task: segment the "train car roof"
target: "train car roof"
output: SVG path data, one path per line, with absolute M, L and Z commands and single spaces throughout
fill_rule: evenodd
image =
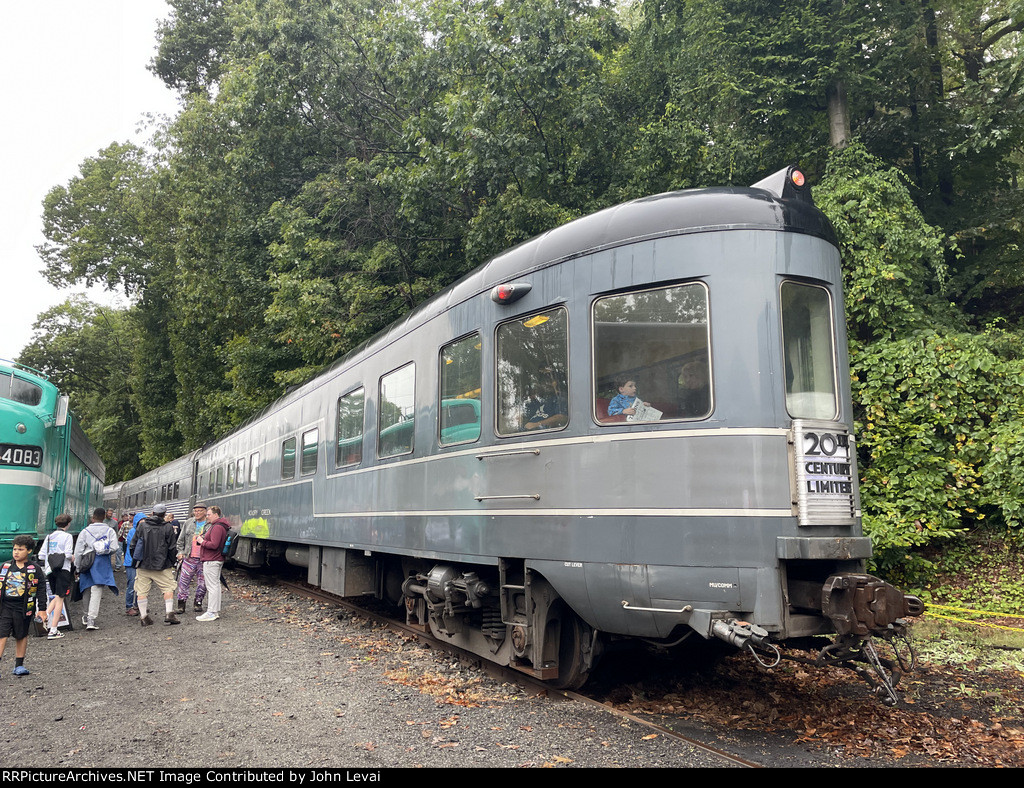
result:
M 669 192 L 633 200 L 568 222 L 497 255 L 436 294 L 402 318 L 324 368 L 316 376 L 279 399 L 218 440 L 223 440 L 274 410 L 302 396 L 330 378 L 332 372 L 348 364 L 357 356 L 372 354 L 459 303 L 486 292 L 498 284 L 509 283 L 534 272 L 579 257 L 638 242 L 687 234 L 742 230 L 781 231 L 812 235 L 838 246 L 832 223 L 813 204 L 809 187 L 795 188 L 789 178 L 796 168 L 788 167 L 749 187 L 712 187 Z
M 140 490 L 145 487 L 158 482 L 162 477 L 175 478 L 181 478 L 181 470 L 190 471 L 192 462 L 200 450 L 193 450 L 180 457 L 174 459 L 156 468 L 144 472 L 133 479 L 125 480 L 124 484 L 137 485 Z
M 72 451 L 103 485 L 105 478 L 105 465 L 97 452 L 88 439 L 80 425 L 77 418 L 70 419 L 71 427 L 71 439 L 70 443 Z

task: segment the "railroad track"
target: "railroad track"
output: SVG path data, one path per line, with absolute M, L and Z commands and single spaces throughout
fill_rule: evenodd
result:
M 436 638 L 428 631 L 413 627 L 393 617 L 304 583 L 266 575 L 260 575 L 265 580 L 270 579 L 276 585 L 304 597 L 331 604 L 382 625 L 394 632 L 419 641 L 433 648 L 455 656 L 462 662 L 478 668 L 494 679 L 517 684 L 534 695 L 588 704 L 620 719 L 629 721 L 649 729 L 658 734 L 680 742 L 721 759 L 729 765 L 750 768 L 761 768 L 762 764 L 756 763 L 638 716 L 622 711 L 609 704 L 578 692 L 555 689 L 516 670 L 489 662 Z

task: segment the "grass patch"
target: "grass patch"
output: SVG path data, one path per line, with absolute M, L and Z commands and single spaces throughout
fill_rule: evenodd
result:
M 1012 533 L 975 532 L 944 545 L 942 551 L 928 556 L 934 568 L 933 580 L 917 591 L 928 605 L 924 618 L 911 629 L 915 647 L 923 660 L 936 664 L 954 665 L 976 670 L 1001 669 L 1024 671 L 1024 539 Z
M 953 622 L 931 618 L 926 614 L 925 618 L 915 623 L 911 631 L 915 649 L 921 660 L 934 664 L 954 665 L 979 670 L 1010 670 L 1024 672 L 1024 631 L 1005 630 L 969 623 Z M 1015 626 L 1024 628 L 1024 619 L 1016 621 Z

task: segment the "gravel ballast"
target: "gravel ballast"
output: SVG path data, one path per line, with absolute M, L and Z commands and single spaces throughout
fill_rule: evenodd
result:
M 7 712 L 0 743 L 4 764 L 21 768 L 107 767 L 192 769 L 201 767 L 382 769 L 395 767 L 676 767 L 722 765 L 717 759 L 641 725 L 585 704 L 530 696 L 514 684 L 498 682 L 412 640 L 324 603 L 313 601 L 229 569 L 222 617 L 216 622 L 197 622 L 191 605 L 178 626 L 163 625 L 163 602 L 154 588 L 149 609 L 157 624 L 147 628 L 125 613 L 123 597 L 105 592 L 95 632 L 81 626 L 82 602 L 70 605 L 75 629 L 59 640 L 31 637 L 26 662 L 30 676 L 14 677 L 14 642 L 9 642 L 0 666 L 0 702 Z

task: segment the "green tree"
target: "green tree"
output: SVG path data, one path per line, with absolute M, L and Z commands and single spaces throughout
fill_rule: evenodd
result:
M 965 317 L 943 300 L 943 233 L 929 225 L 913 202 L 905 175 L 886 166 L 857 144 L 833 155 L 825 178 L 815 192 L 817 201 L 836 227 L 842 249 L 851 353 L 852 380 L 865 528 L 875 541 L 876 563 L 888 573 L 920 570 L 920 550 L 989 523 L 1017 526 L 1022 510 L 1012 491 L 1024 488 L 1024 445 L 1016 438 L 1024 429 L 1024 390 L 1019 345 L 1005 332 L 968 333 Z
M 134 477 L 144 470 L 141 454 L 141 424 L 133 404 L 134 395 L 128 370 L 134 347 L 141 334 L 129 310 L 97 306 L 79 294 L 39 315 L 33 326 L 33 337 L 19 357 L 19 362 L 43 372 L 71 399 L 72 407 L 87 434 L 106 464 L 108 483 Z
M 157 53 L 150 66 L 151 70 L 170 87 L 185 95 L 201 93 L 207 96 L 224 71 L 224 61 L 234 34 L 229 19 L 232 0 L 168 0 L 171 10 L 170 18 L 158 24 L 157 33 L 159 44 Z
M 165 257 L 166 251 L 147 238 L 154 207 L 152 190 L 148 189 L 151 170 L 147 154 L 135 145 L 114 143 L 82 163 L 79 175 L 71 179 L 67 186 L 54 187 L 44 199 L 43 231 L 48 241 L 36 248 L 45 265 L 44 275 L 56 288 L 83 281 L 87 285 L 99 283 L 112 290 L 119 289 L 129 296 L 143 290 L 151 273 Z

